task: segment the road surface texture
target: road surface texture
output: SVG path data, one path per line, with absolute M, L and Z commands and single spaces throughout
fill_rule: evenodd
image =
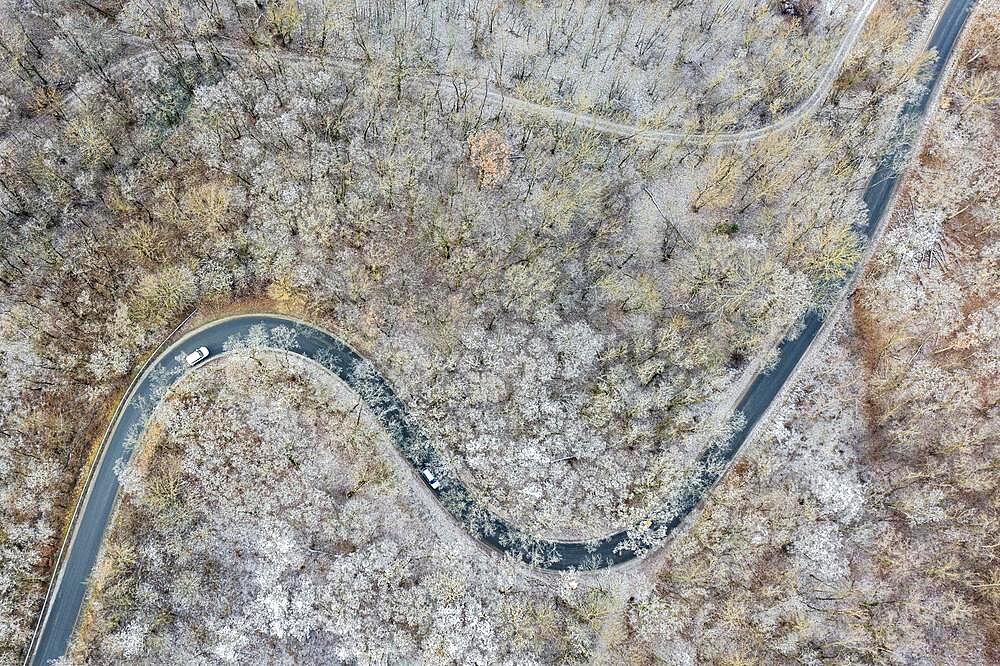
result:
M 825 313 L 810 312 L 796 334 L 779 345 L 777 363 L 768 371 L 757 375 L 737 405 L 745 424 L 730 440 L 701 454 L 699 471 L 671 510 L 651 515 L 634 528 L 587 542 L 564 542 L 534 538 L 479 507 L 466 488 L 441 465 L 433 447 L 409 416 L 387 380 L 371 365 L 340 340 L 309 325 L 273 315 L 249 315 L 223 320 L 203 327 L 170 347 L 153 361 L 121 406 L 117 422 L 110 430 L 73 520 L 73 527 L 62 553 L 25 663 L 41 665 L 64 654 L 83 603 L 88 580 L 113 511 L 118 490 L 115 462 L 129 459 L 131 449 L 155 404 L 186 370 L 183 354 L 204 345 L 215 355 L 227 348 L 227 341 L 255 336 L 278 325 L 297 330 L 297 344 L 290 350 L 323 365 L 346 382 L 365 401 L 386 428 L 401 455 L 412 465 L 419 479 L 421 470 L 430 467 L 441 481 L 440 489 L 427 488 L 470 534 L 488 546 L 538 568 L 553 570 L 602 568 L 627 562 L 645 554 L 683 521 L 718 480 L 785 383 L 824 324 Z M 926 112 L 974 0 L 951 0 L 937 22 L 929 45 L 938 52 L 926 90 L 904 107 L 897 127 L 904 138 Z M 863 196 L 869 210 L 865 225 L 860 230 L 869 241 L 886 211 L 900 178 L 899 170 L 910 150 L 905 140 L 881 161 Z

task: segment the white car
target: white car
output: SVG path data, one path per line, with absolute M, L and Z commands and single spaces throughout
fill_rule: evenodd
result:
M 422 475 L 426 480 L 429 486 L 434 490 L 438 490 L 440 487 L 440 482 L 436 478 L 433 472 L 428 468 L 424 468 L 422 471 Z
M 207 347 L 203 346 L 188 354 L 185 358 L 185 360 L 189 367 L 193 367 L 208 357 L 210 353 Z

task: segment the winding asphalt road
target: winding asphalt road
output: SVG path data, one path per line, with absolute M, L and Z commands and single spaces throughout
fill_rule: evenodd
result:
M 75 517 L 71 533 L 59 564 L 25 663 L 44 664 L 64 653 L 83 602 L 88 578 L 94 566 L 105 530 L 110 521 L 118 490 L 115 461 L 128 459 L 134 442 L 156 403 L 184 373 L 183 353 L 204 345 L 217 355 L 231 339 L 246 338 L 251 332 L 289 326 L 297 332 L 297 345 L 289 350 L 319 363 L 342 378 L 371 408 L 392 437 L 398 451 L 417 471 L 429 466 L 443 482 L 439 490 L 428 488 L 466 529 L 483 543 L 533 566 L 550 570 L 589 569 L 618 565 L 641 556 L 678 526 L 716 483 L 783 386 L 823 326 L 825 314 L 814 312 L 807 315 L 799 334 L 780 343 L 777 364 L 768 372 L 757 375 L 736 408 L 745 416 L 745 425 L 727 442 L 700 455 L 701 470 L 668 511 L 657 512 L 632 529 L 584 543 L 536 539 L 477 506 L 467 489 L 441 465 L 436 453 L 383 376 L 343 342 L 319 329 L 273 315 L 252 315 L 223 320 L 203 327 L 171 346 L 151 364 L 126 399 L 105 443 Z M 927 90 L 905 106 L 898 124 L 903 137 L 925 113 L 974 0 L 951 0 L 936 25 L 930 44 L 939 53 Z M 860 231 L 870 240 L 887 208 L 900 178 L 898 169 L 910 151 L 906 142 L 884 158 L 868 185 L 864 197 L 869 209 L 866 223 Z

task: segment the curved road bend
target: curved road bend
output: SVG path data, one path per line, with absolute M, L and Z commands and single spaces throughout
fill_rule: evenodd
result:
M 385 378 L 340 340 L 315 328 L 272 315 L 254 315 L 219 321 L 195 332 L 163 353 L 129 396 L 96 464 L 97 468 L 77 512 L 71 537 L 44 605 L 42 618 L 25 663 L 42 665 L 64 653 L 83 602 L 86 586 L 112 513 L 118 489 L 114 463 L 131 455 L 127 444 L 144 427 L 149 412 L 170 385 L 183 375 L 183 353 L 203 345 L 217 354 L 231 337 L 247 337 L 252 326 L 293 326 L 298 332 L 296 353 L 320 363 L 338 375 L 364 399 L 389 432 L 401 455 L 418 470 L 430 466 L 442 481 L 440 490 L 431 490 L 446 509 L 483 543 L 536 567 L 553 570 L 606 567 L 634 560 L 678 526 L 715 484 L 770 405 L 822 327 L 826 315 L 814 311 L 806 316 L 801 332 L 779 344 L 777 365 L 769 372 L 758 374 L 736 407 L 745 417 L 745 424 L 727 443 L 704 452 L 699 459 L 705 465 L 668 515 L 651 515 L 638 530 L 620 532 L 585 543 L 537 540 L 477 506 L 466 488 L 445 472 L 434 451 Z M 926 112 L 974 0 L 951 0 L 935 27 L 930 44 L 938 53 L 927 89 L 903 108 L 899 124 L 901 137 Z M 895 169 L 910 151 L 905 143 L 884 157 L 863 195 L 869 210 L 865 225 L 859 230 L 870 240 L 887 208 L 901 176 Z

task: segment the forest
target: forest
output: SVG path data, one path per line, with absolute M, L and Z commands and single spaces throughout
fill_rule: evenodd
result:
M 9 4 L 0 29 L 0 52 L 7 64 L 0 93 L 0 404 L 0 664 L 18 663 L 28 642 L 70 511 L 110 413 L 136 368 L 177 324 L 249 309 L 288 312 L 336 333 L 378 364 L 452 469 L 490 510 L 541 536 L 585 539 L 610 532 L 659 507 L 685 481 L 701 449 L 730 432 L 732 401 L 749 372 L 768 363 L 774 344 L 809 308 L 828 308 L 864 251 L 855 228 L 866 214 L 860 193 L 886 145 L 899 106 L 922 85 L 923 44 L 940 3 L 878 2 L 822 104 L 792 128 L 742 146 L 718 146 L 694 136 L 711 128 L 763 127 L 807 96 L 857 11 L 807 2 L 761 3 L 754 14 L 727 3 L 609 3 L 609 11 L 571 11 L 578 4 L 394 2 L 337 9 L 336 3 L 76 2 L 34 0 Z M 235 357 L 162 406 L 164 426 L 141 445 L 147 468 L 123 472 L 124 499 L 77 648 L 97 663 L 219 646 L 218 659 L 280 660 L 272 629 L 285 649 L 343 650 L 343 659 L 459 660 L 469 645 L 438 645 L 453 617 L 408 617 L 440 593 L 428 580 L 453 577 L 478 587 L 445 597 L 488 620 L 485 660 L 585 661 L 606 648 L 617 659 L 714 660 L 680 637 L 743 629 L 700 620 L 709 604 L 687 616 L 675 595 L 729 607 L 731 577 L 710 586 L 692 570 L 688 589 L 646 563 L 623 581 L 537 580 L 428 527 L 441 520 L 394 475 L 392 453 L 358 457 L 351 446 L 374 446 L 377 431 L 321 426 L 316 409 L 350 410 L 304 369 L 273 368 L 257 378 Z M 851 303 L 858 334 L 872 336 L 858 386 L 871 386 L 858 423 L 875 424 L 887 471 L 923 462 L 912 473 L 936 488 L 960 470 L 949 462 L 928 470 L 921 450 L 898 459 L 885 425 L 903 417 L 918 391 L 897 378 L 912 363 L 885 300 L 910 293 L 868 272 Z M 953 165 L 959 120 L 966 141 L 986 141 L 994 108 L 996 12 L 981 8 L 975 57 L 936 133 L 942 139 L 920 156 L 929 183 L 912 191 L 949 193 L 942 210 L 972 190 Z M 285 429 L 320 443 L 297 466 L 271 455 L 274 472 L 311 498 L 301 511 L 332 512 L 319 555 L 301 525 L 280 525 L 289 542 L 245 544 L 246 560 L 233 561 L 245 534 L 230 525 L 265 452 L 283 451 Z M 688 127 L 693 138 L 666 143 L 609 135 L 538 113 L 522 114 L 481 93 L 493 85 L 520 99 L 645 123 Z M 455 561 L 429 555 L 391 582 L 358 578 L 387 605 L 353 617 L 331 602 L 380 550 L 407 548 L 415 559 L 437 548 L 406 539 L 446 539 Z M 780 515 L 751 472 L 788 465 L 787 441 L 770 432 L 734 471 L 714 503 L 741 496 L 740 510 Z M 943 362 L 990 351 L 989 281 L 946 287 L 969 290 L 968 326 L 948 334 Z M 208 616 L 219 616 L 226 597 L 183 590 L 246 576 L 260 566 L 260 584 L 232 587 L 233 602 L 285 614 L 271 626 L 246 614 L 198 635 Z M 708 504 L 689 535 L 662 550 L 692 568 L 714 560 L 690 544 L 703 532 L 721 549 L 736 532 Z M 811 554 L 838 536 L 827 523 L 803 525 L 795 546 L 767 536 L 796 575 L 821 575 Z M 214 476 L 191 462 L 201 447 L 235 443 L 236 427 L 261 411 L 251 447 Z M 297 620 L 267 599 L 279 583 L 320 605 L 326 613 Z M 832 632 L 787 647 L 851 656 L 880 650 L 859 637 L 844 648 Z M 494 639 L 517 624 L 505 603 L 546 618 L 509 653 Z M 837 487 L 820 496 L 871 521 L 867 488 Z M 790 402 L 801 424 L 818 438 L 837 414 Z M 878 505 L 888 527 L 906 504 L 936 496 L 918 486 Z M 341 570 L 294 571 L 340 547 L 358 549 Z M 954 229 L 920 261 L 940 262 L 971 241 Z M 344 482 L 384 465 L 351 508 Z M 992 556 L 963 553 L 944 572 L 981 570 Z M 672 50 L 644 62 L 634 50 L 649 33 Z M 345 518 L 370 526 L 351 546 L 337 542 Z M 159 502 L 177 506 L 170 525 L 141 520 Z M 193 423 L 190 410 L 207 401 L 220 404 L 218 419 Z M 994 218 L 961 199 L 963 225 Z M 981 473 L 988 438 L 965 444 Z M 822 467 L 818 454 L 801 462 L 801 484 Z M 749 80 L 727 64 L 738 56 L 760 79 Z M 863 571 L 830 560 L 839 582 Z M 751 654 L 745 635 L 719 654 Z M 259 409 L 264 394 L 282 406 L 272 416 Z M 968 592 L 961 581 L 945 581 L 952 599 Z M 983 202 L 996 195 L 986 179 L 976 186 Z M 592 75 L 595 61 L 625 78 Z M 801 509 L 789 519 L 814 521 L 818 511 Z M 594 83 L 592 100 L 580 98 L 583 79 Z M 993 404 L 967 418 L 996 418 Z M 261 510 L 285 511 L 274 495 Z M 508 31 L 489 36 L 491 16 Z M 328 464 L 350 472 L 331 480 Z M 385 493 L 399 514 L 377 504 Z M 321 631 L 328 643 L 303 641 Z
M 656 0 L 640 3 L 615 0 L 558 0 L 536 4 L 511 0 L 488 3 L 472 0 L 359 0 L 339 3 L 322 0 L 278 0 L 260 11 L 259 3 L 232 0 L 228 3 L 204 1 L 162 6 L 147 0 L 133 0 L 124 5 L 117 17 L 130 34 L 174 41 L 224 37 L 254 44 L 279 45 L 284 49 L 315 54 L 332 54 L 365 63 L 388 61 L 412 74 L 440 76 L 447 87 L 466 90 L 482 87 L 541 104 L 659 127 L 686 128 L 752 128 L 770 123 L 808 97 L 851 30 L 875 4 L 872 0 L 791 0 L 739 3 L 725 1 Z
M 258 349 L 237 351 L 182 381 L 159 406 L 127 469 L 120 471 L 124 496 L 93 584 L 94 600 L 82 620 L 67 663 L 189 663 L 193 661 L 276 663 L 551 663 L 582 660 L 591 654 L 610 601 L 608 589 L 570 574 L 557 578 L 525 577 L 516 564 L 485 558 L 474 545 L 402 480 L 410 471 L 392 463 L 391 445 L 362 402 L 322 368 L 284 353 Z

